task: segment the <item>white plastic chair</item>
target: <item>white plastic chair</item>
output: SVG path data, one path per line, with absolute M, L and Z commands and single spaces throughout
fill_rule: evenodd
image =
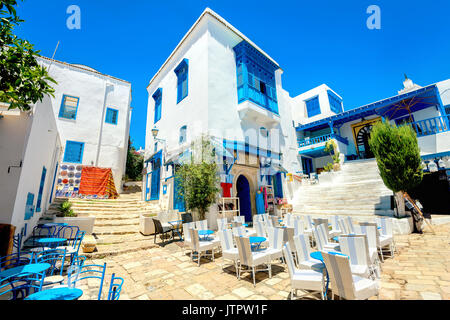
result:
M 282 228 L 270 228 L 270 226 L 267 230 L 269 243 L 269 248 L 268 246 L 267 252 L 269 252 L 272 260 L 277 259 L 281 259 L 283 255 L 282 251 L 283 243 L 283 236 L 284 236 L 283 232 L 284 232 Z
M 294 262 L 292 255 L 292 250 L 288 242 L 283 246 L 283 253 L 288 269 L 291 282 L 291 299 L 295 296 L 299 298 L 317 292 L 321 294 L 321 299 L 324 300 L 324 278 L 323 273 L 313 270 L 301 270 L 296 268 Z M 300 297 L 297 296 L 297 292 L 299 289 L 306 292 L 305 294 Z
M 338 236 L 342 234 L 343 232 L 340 227 L 338 222 L 340 219 L 341 218 L 337 215 L 336 215 L 332 217 L 331 220 L 332 229 L 329 231 L 330 235 L 332 238 Z
M 195 227 L 195 222 L 188 222 L 190 223 L 185 223 L 181 226 L 183 226 L 184 242 L 184 246 L 185 248 L 187 247 L 190 251 L 191 245 L 191 233 L 190 235 L 189 229 L 194 229 Z
M 339 251 L 339 244 L 337 243 L 332 243 L 328 242 L 327 232 L 326 232 L 324 224 L 319 224 L 318 226 L 313 229 L 313 232 L 316 243 L 316 245 L 319 251 L 325 250 L 328 251 Z
M 196 221 L 195 223 L 197 231 L 198 230 L 208 230 L 207 220 L 206 219 L 204 220 Z
M 251 247 L 250 243 L 249 238 L 243 237 L 235 237 L 235 242 L 236 242 L 239 254 L 239 261 L 238 278 L 240 281 L 242 270 L 242 266 L 246 266 L 252 270 L 253 279 L 253 283 L 254 287 L 256 286 L 255 279 L 255 273 L 259 271 L 268 271 L 270 279 L 272 277 L 271 266 L 271 258 L 270 253 L 266 252 L 266 250 L 254 252 L 251 251 Z M 255 267 L 266 264 L 268 268 L 258 269 Z
M 379 286 L 378 282 L 370 279 L 360 277 L 356 275 L 352 275 L 349 257 L 325 252 L 323 250 L 322 254 L 327 270 L 332 290 L 332 301 L 334 298 L 335 293 L 341 298 L 348 300 L 365 300 L 373 296 L 378 296 L 379 292 Z
M 299 218 L 295 218 L 294 220 L 293 218 L 294 235 L 296 236 L 302 234 L 304 234 L 304 230 L 305 230 L 303 221 Z
M 289 227 L 293 227 L 293 225 L 294 219 L 292 214 L 286 213 L 284 217 L 283 222 L 284 226 Z
M 228 223 L 227 218 L 219 218 L 217 219 L 218 231 L 223 230 L 228 228 Z
M 263 223 L 264 222 L 256 222 L 254 225 L 254 227 L 256 231 L 256 235 L 259 237 L 263 237 L 267 239 L 268 238 L 267 231 Z M 265 247 L 269 245 L 269 241 L 267 240 L 263 242 L 260 245 Z
M 382 259 L 382 261 L 384 261 L 384 257 L 383 248 L 389 246 L 390 254 L 391 257 L 393 257 L 396 250 L 393 231 L 393 224 L 391 219 L 389 218 L 376 218 L 376 222 L 378 227 L 380 227 L 379 238 L 379 247 Z
M 372 272 L 375 272 L 378 278 L 380 275 L 380 262 L 378 256 L 377 239 L 377 230 L 376 226 L 372 225 L 358 225 L 360 226 L 355 226 L 355 230 L 357 234 L 363 234 L 367 236 L 367 242 L 369 250 L 369 257 L 371 265 Z
M 194 252 L 197 252 L 197 258 L 198 266 L 200 266 L 200 261 L 202 256 L 210 256 L 213 262 L 214 260 L 214 251 L 215 245 L 216 244 L 211 241 L 200 241 L 198 231 L 197 229 L 188 229 L 190 233 L 191 239 L 191 259 L 194 260 Z M 209 255 L 207 252 L 209 249 L 211 252 Z
M 367 246 L 367 242 L 364 235 L 343 235 L 338 237 L 339 241 L 341 252 L 349 256 L 352 274 L 354 274 L 366 278 L 368 278 L 371 274 L 369 266 L 369 251 Z
M 348 227 L 348 225 L 344 219 L 339 219 L 338 221 L 339 229 L 343 232 L 340 234 L 344 234 L 347 235 L 351 233 Z
M 239 254 L 238 249 L 234 247 L 232 230 L 228 229 L 224 229 L 220 231 L 218 231 L 218 235 L 220 239 L 222 250 L 222 270 L 224 269 L 224 265 L 225 259 L 233 261 L 233 262 L 235 266 L 236 275 L 238 278 L 238 268 Z
M 323 263 L 319 260 L 314 259 L 310 257 L 311 251 L 311 247 L 306 235 L 300 234 L 293 237 L 296 251 L 297 264 L 298 268 L 303 269 L 323 270 Z
M 244 222 L 245 224 L 245 216 L 239 215 L 241 216 L 235 216 L 233 217 L 233 221 L 238 222 L 243 224 Z
M 349 216 L 348 216 L 344 218 L 345 223 L 346 222 L 348 230 L 349 230 L 349 233 L 354 234 L 355 232 L 355 226 L 351 217 Z
M 305 215 L 306 225 L 306 229 L 304 230 L 304 234 L 305 233 L 312 236 L 313 231 L 314 227 L 312 219 L 310 215 Z

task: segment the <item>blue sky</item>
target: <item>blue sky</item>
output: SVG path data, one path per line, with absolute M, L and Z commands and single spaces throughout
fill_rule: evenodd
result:
M 295 96 L 325 82 L 344 98 L 344 109 L 350 109 L 394 95 L 401 89 L 404 72 L 419 85 L 426 85 L 450 78 L 450 25 L 448 21 L 450 1 L 446 0 L 420 1 L 412 0 L 381 1 L 377 0 L 268 1 L 200 0 L 131 0 L 127 1 L 105 0 L 26 0 L 18 5 L 18 15 L 26 21 L 16 29 L 16 34 L 34 43 L 44 56 L 51 57 L 58 41 L 61 40 L 55 59 L 88 65 L 102 72 L 132 82 L 133 111 L 130 135 L 136 148 L 144 147 L 147 106 L 147 84 L 184 35 L 206 7 L 210 7 L 242 32 L 278 62 L 284 71 L 282 79 L 284 88 Z M 74 3 L 81 8 L 81 30 L 69 30 L 66 26 L 66 8 Z M 368 5 L 378 5 L 381 10 L 381 30 L 369 30 L 366 25 Z

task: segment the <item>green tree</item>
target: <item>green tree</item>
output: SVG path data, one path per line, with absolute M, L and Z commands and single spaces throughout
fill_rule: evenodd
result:
M 43 99 L 45 95 L 49 95 L 53 96 L 54 90 L 50 83 L 56 84 L 56 81 L 49 76 L 47 70 L 36 61 L 35 56 L 39 55 L 39 51 L 35 51 L 33 45 L 26 40 L 18 38 L 13 32 L 15 26 L 19 25 L 23 21 L 17 16 L 15 7 L 17 4 L 17 0 L 0 0 L 0 102 L 9 103 L 9 109 L 18 108 L 23 111 L 29 110 L 32 105 Z
M 129 179 L 133 181 L 141 181 L 142 179 L 142 173 L 144 157 L 142 155 L 138 154 L 135 148 L 132 144 L 132 141 L 129 137 L 128 147 L 126 167 L 126 179 Z
M 390 124 L 385 120 L 374 125 L 372 129 L 369 141 L 369 145 L 376 158 L 381 177 L 385 185 L 394 192 L 398 210 L 399 216 L 404 216 L 405 212 L 405 207 L 403 193 L 418 185 L 422 181 L 423 175 L 421 164 L 420 152 L 416 135 L 410 126 L 406 125 L 398 127 Z
M 176 182 L 179 187 L 177 196 L 185 200 L 187 210 L 197 210 L 199 215 L 200 220 L 205 219 L 206 213 L 211 205 L 216 201 L 216 197 L 219 191 L 219 181 L 218 170 L 213 149 L 208 136 L 203 136 L 192 144 L 191 162 L 183 164 L 179 166 L 175 174 L 175 178 Z

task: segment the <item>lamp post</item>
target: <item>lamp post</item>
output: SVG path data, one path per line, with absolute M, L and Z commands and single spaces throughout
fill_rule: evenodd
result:
M 166 140 L 164 139 L 157 138 L 158 132 L 159 134 L 159 130 L 156 126 L 151 130 L 154 141 L 163 143 L 163 154 L 165 157 L 166 149 Z

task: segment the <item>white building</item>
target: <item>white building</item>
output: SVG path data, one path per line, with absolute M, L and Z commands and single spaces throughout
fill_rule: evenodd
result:
M 62 146 L 55 119 L 51 100 L 46 96 L 43 100 L 32 107 L 30 111 L 24 112 L 17 109 L 8 110 L 8 105 L 0 104 L 0 209 L 0 224 L 10 224 L 16 227 L 16 234 L 26 230 L 26 236 L 29 236 L 43 213 L 49 206 L 55 194 L 54 182 L 57 174 L 57 165 L 62 153 Z
M 126 81 L 101 73 L 87 66 L 76 64 L 71 64 L 47 58 L 42 57 L 37 60 L 48 69 L 50 76 L 56 80 L 58 84 L 54 85 L 55 93 L 51 100 L 64 151 L 61 159 L 60 172 L 68 174 L 57 176 L 57 189 L 63 193 L 70 191 L 76 194 L 79 186 L 81 166 L 91 166 L 105 168 L 111 168 L 116 188 L 119 193 L 122 187 L 121 182 L 125 171 L 131 115 L 131 84 Z

